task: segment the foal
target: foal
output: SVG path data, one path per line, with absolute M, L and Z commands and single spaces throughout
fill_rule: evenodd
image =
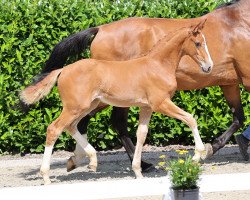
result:
M 191 128 L 194 135 L 196 153 L 193 160 L 199 160 L 204 152 L 205 148 L 199 135 L 196 121 L 191 114 L 187 113 L 175 105 L 170 99 L 174 95 L 177 86 L 175 72 L 182 56 L 188 55 L 200 65 L 203 72 L 209 73 L 213 65 L 212 61 L 207 48 L 205 38 L 201 32 L 204 23 L 200 23 L 195 27 L 183 28 L 171 34 L 171 37 L 166 36 L 158 42 L 154 48 L 145 56 L 140 58 L 127 61 L 109 61 L 90 59 L 84 59 L 74 63 L 62 69 L 55 70 L 48 74 L 45 78 L 30 86 L 21 92 L 21 99 L 27 104 L 32 104 L 48 94 L 58 80 L 58 88 L 61 98 L 63 106 L 63 110 L 59 117 L 48 127 L 45 150 L 41 169 L 41 173 L 46 184 L 50 184 L 49 174 L 51 153 L 55 142 L 63 130 L 67 130 L 71 135 L 82 147 L 90 159 L 89 167 L 96 172 L 97 163 L 96 150 L 80 134 L 77 129 L 77 124 L 80 119 L 97 107 L 100 101 L 112 105 L 121 107 L 140 106 L 140 110 L 139 125 L 137 131 L 137 142 L 132 167 L 137 178 L 142 177 L 141 170 L 141 154 L 148 130 L 148 125 L 152 112 L 158 112 L 181 120 Z

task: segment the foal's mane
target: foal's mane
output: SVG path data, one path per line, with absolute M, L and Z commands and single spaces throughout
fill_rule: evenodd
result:
M 166 42 L 167 42 L 172 39 L 175 33 L 182 30 L 182 29 L 186 29 L 191 27 L 183 27 L 181 28 L 180 28 L 176 30 L 174 30 L 170 32 L 167 34 L 166 34 L 155 43 L 149 51 L 143 54 L 140 54 L 137 58 L 143 57 L 151 53 L 162 41 L 163 40 L 167 38 Z

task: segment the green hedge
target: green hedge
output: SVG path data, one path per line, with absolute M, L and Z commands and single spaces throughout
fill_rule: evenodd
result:
M 222 1 L 210 0 L 159 0 L 155 1 L 147 0 L 101 0 L 97 1 L 85 0 L 2 0 L 0 4 L 0 45 L 1 49 L 0 60 L 0 153 L 7 152 L 42 152 L 45 139 L 46 128 L 60 113 L 61 105 L 56 86 L 50 95 L 32 108 L 27 114 L 23 113 L 17 108 L 19 91 L 29 84 L 34 76 L 40 72 L 54 45 L 71 34 L 90 27 L 133 16 L 184 18 L 199 16 L 214 9 Z M 193 113 L 198 120 L 200 132 L 205 141 L 210 141 L 228 127 L 233 118 L 223 98 L 219 88 L 214 87 L 202 90 L 187 92 L 179 92 L 174 99 L 176 103 L 187 111 Z M 154 113 L 150 126 L 151 133 L 148 137 L 148 144 L 164 145 L 172 143 L 180 143 L 185 144 L 192 143 L 191 131 L 181 122 Z M 110 149 L 120 145 L 120 143 L 110 125 L 111 107 L 92 118 L 88 128 L 89 141 L 98 149 Z M 129 116 L 129 131 L 133 140 L 137 125 L 138 109 L 132 107 Z M 67 134 L 63 134 L 55 145 L 56 149 L 72 149 L 74 142 Z M 244 94 L 244 105 L 249 98 L 248 94 Z

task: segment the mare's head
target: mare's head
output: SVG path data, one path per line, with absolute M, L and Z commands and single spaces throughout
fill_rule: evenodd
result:
M 206 42 L 205 36 L 203 35 L 202 30 L 204 26 L 205 21 L 200 22 L 199 24 L 194 27 L 190 27 L 190 29 L 188 33 L 188 36 L 185 41 L 183 45 L 183 53 L 188 55 L 201 67 L 202 71 L 206 73 L 210 73 L 213 67 L 213 62 L 210 55 Z

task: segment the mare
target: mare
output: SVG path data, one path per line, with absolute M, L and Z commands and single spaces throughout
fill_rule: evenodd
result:
M 184 111 L 174 104 L 171 100 L 177 88 L 176 71 L 182 56 L 187 55 L 200 65 L 203 73 L 208 73 L 212 70 L 213 64 L 206 43 L 205 38 L 201 31 L 205 21 L 194 27 L 183 28 L 162 38 L 147 55 L 139 58 L 126 61 L 109 61 L 93 59 L 84 59 L 69 65 L 65 68 L 54 70 L 41 80 L 28 87 L 22 91 L 20 96 L 22 101 L 27 104 L 33 104 L 48 94 L 57 81 L 58 83 L 58 89 L 63 105 L 63 109 L 59 117 L 48 126 L 47 133 L 45 150 L 42 165 L 40 170 L 46 185 L 51 183 L 49 178 L 50 160 L 54 144 L 62 131 L 67 130 L 83 149 L 90 159 L 89 167 L 96 172 L 97 164 L 96 150 L 81 136 L 77 129 L 77 125 L 80 120 L 98 106 L 100 102 L 121 107 L 139 106 L 140 110 L 139 123 L 137 131 L 137 141 L 132 166 L 134 172 L 137 178 L 142 178 L 141 167 L 141 158 L 142 148 L 146 138 L 148 130 L 148 124 L 153 111 L 158 112 L 179 119 L 188 125 L 192 130 L 195 143 L 195 150 L 194 160 L 200 160 L 205 149 L 199 134 L 196 121 L 191 114 Z
M 212 12 L 198 18 L 188 19 L 170 19 L 148 18 L 130 18 L 88 29 L 72 35 L 57 44 L 53 50 L 42 71 L 42 75 L 62 67 L 70 55 L 80 54 L 90 43 L 91 57 L 96 59 L 111 60 L 127 60 L 138 57 L 143 54 L 149 51 L 158 40 L 166 34 L 182 27 L 187 26 L 200 20 L 206 18 L 207 20 L 205 28 L 203 30 L 215 67 L 210 76 L 199 72 L 197 65 L 190 57 L 184 56 L 181 60 L 180 64 L 177 70 L 177 90 L 188 90 L 199 89 L 210 86 L 220 86 L 233 115 L 233 121 L 229 128 L 211 144 L 206 145 L 209 151 L 208 156 L 212 155 L 225 145 L 230 138 L 239 128 L 243 126 L 244 118 L 244 114 L 241 101 L 239 84 L 242 83 L 247 91 L 250 91 L 250 51 L 246 51 L 250 48 L 250 0 L 235 0 L 231 2 L 221 6 Z M 113 127 L 117 132 L 132 162 L 134 150 L 134 146 L 129 137 L 127 130 L 127 120 L 128 108 L 122 108 L 114 107 L 112 113 L 112 123 Z M 75 155 L 68 160 L 68 171 L 76 168 L 85 154 L 78 144 L 75 151 Z M 85 133 L 90 116 L 87 116 L 78 123 L 78 128 L 81 133 Z M 142 168 L 145 170 L 152 166 L 146 162 L 142 162 Z

